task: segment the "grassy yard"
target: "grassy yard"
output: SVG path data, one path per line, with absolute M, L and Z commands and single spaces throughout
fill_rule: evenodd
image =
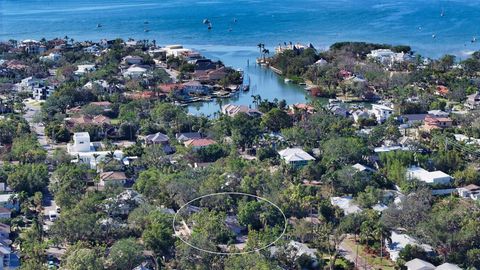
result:
M 353 250 L 357 250 L 357 246 L 358 244 L 358 254 L 362 259 L 367 261 L 367 263 L 375 269 L 392 270 L 396 269 L 395 268 L 395 263 L 384 257 L 383 260 L 378 256 L 373 255 L 366 252 L 365 251 L 365 247 L 361 245 L 354 242 L 354 240 L 349 238 L 345 240 L 345 243 Z

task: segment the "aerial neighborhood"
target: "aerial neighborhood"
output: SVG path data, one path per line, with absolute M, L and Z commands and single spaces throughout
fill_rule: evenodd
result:
M 154 40 L 114 39 L 95 41 L 79 41 L 66 38 L 0 42 L 0 269 L 391 269 L 424 270 L 480 269 L 480 51 L 461 61 L 449 54 L 437 59 L 422 57 L 407 46 L 353 42 L 334 43 L 326 51 L 298 43 L 280 43 L 272 55 L 260 42 L 257 67 L 281 77 L 280 83 L 300 85 L 307 97 L 303 103 L 288 104 L 281 96 L 273 100 L 261 98 L 269 89 L 253 92 L 244 72 L 181 45 L 160 45 Z M 205 103 L 219 108 L 211 115 L 189 113 L 188 106 Z M 228 192 L 245 194 L 222 198 L 204 197 Z M 251 104 L 239 104 L 235 98 L 241 95 L 251 97 Z M 214 252 L 235 254 L 231 256 L 216 256 Z

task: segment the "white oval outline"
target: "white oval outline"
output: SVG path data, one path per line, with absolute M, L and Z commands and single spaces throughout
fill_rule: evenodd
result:
M 221 192 L 217 193 L 213 193 L 201 196 L 191 200 L 178 209 L 173 218 L 172 226 L 176 237 L 189 246 L 200 251 L 212 254 L 221 255 L 242 255 L 257 252 L 265 249 L 273 245 L 283 237 L 286 232 L 288 221 L 284 213 L 281 208 L 272 202 L 265 198 L 250 194 L 246 193 L 236 192 Z M 216 196 L 217 195 L 240 195 L 252 197 L 265 201 L 272 205 L 279 210 L 282 215 L 284 219 L 284 228 L 281 234 L 274 241 L 263 247 L 257 248 L 253 250 L 242 252 L 217 252 L 204 249 L 195 246 L 186 241 L 181 237 L 177 235 L 177 232 L 175 228 L 175 224 L 178 213 L 185 207 L 191 203 L 200 199 L 208 197 Z

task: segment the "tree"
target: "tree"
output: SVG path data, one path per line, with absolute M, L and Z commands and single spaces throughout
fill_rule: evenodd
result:
M 166 187 L 168 183 L 168 178 L 164 175 L 156 168 L 150 168 L 149 170 L 143 171 L 139 174 L 138 178 L 134 185 L 134 189 L 136 190 L 149 199 L 160 204 L 170 204 L 169 199 L 168 193 L 166 191 Z
M 86 190 L 87 184 L 89 177 L 89 171 L 86 165 L 66 164 L 61 166 L 55 170 L 52 176 L 50 185 L 50 189 L 55 196 L 55 200 L 58 205 L 62 208 L 70 209 L 78 203 L 81 199 Z
M 157 210 L 151 212 L 148 216 L 146 225 L 142 235 L 143 242 L 147 249 L 151 249 L 157 257 L 164 256 L 168 255 L 174 243 L 172 224 L 172 217 Z
M 265 128 L 271 131 L 276 132 L 280 131 L 281 129 L 288 128 L 292 126 L 292 118 L 285 111 L 278 108 L 274 108 L 262 116 L 262 118 L 261 125 Z
M 248 269 L 263 270 L 280 269 L 280 267 L 261 254 L 259 253 L 248 253 L 250 254 L 245 254 L 232 256 L 228 256 L 224 263 L 225 270 L 241 270 Z
M 232 138 L 235 144 L 245 150 L 246 147 L 251 147 L 255 139 L 259 136 L 260 132 L 260 124 L 258 119 L 251 117 L 245 113 L 237 113 L 233 118 L 231 122 L 231 128 Z
M 7 180 L 8 184 L 11 188 L 17 192 L 25 192 L 30 195 L 32 195 L 38 191 L 43 191 L 46 187 L 48 183 L 48 172 L 46 164 L 25 164 L 23 165 L 19 165 L 15 167 L 13 172 L 9 174 Z
M 353 164 L 360 161 L 363 155 L 367 150 L 365 145 L 359 138 L 349 137 L 340 137 L 338 138 L 333 138 L 328 140 L 323 143 L 323 154 L 322 163 L 328 166 L 337 165 L 335 166 L 342 165 Z
M 132 269 L 143 261 L 143 247 L 136 242 L 134 238 L 125 238 L 117 241 L 113 244 L 110 250 L 107 260 L 108 269 L 128 270 Z
M 97 250 L 84 247 L 78 247 L 74 246 L 72 251 L 71 250 L 66 258 L 65 263 L 65 268 L 71 270 L 95 270 L 104 268 L 103 261 L 103 257 L 99 255 L 99 251 Z
M 33 135 L 26 135 L 21 137 L 15 138 L 12 145 L 11 154 L 14 159 L 19 161 L 23 164 L 28 163 L 33 163 L 37 162 L 44 161 L 46 157 L 46 151 L 42 148 L 38 142 L 36 137 Z

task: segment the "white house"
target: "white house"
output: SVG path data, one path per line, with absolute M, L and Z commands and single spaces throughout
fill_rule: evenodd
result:
M 461 270 L 463 269 L 458 266 L 459 265 L 448 263 L 443 263 L 443 264 L 436 267 L 435 270 Z
M 436 267 L 432 264 L 428 262 L 415 258 L 417 259 L 414 259 L 405 263 L 405 265 L 407 268 L 407 270 L 434 270 L 435 268 Z
M 386 121 L 392 114 L 393 116 L 394 111 L 392 108 L 381 104 L 372 104 L 372 108 L 369 112 L 373 114 L 375 117 L 378 123 L 382 123 Z
M 287 163 L 292 165 L 295 167 L 306 165 L 309 161 L 312 161 L 316 159 L 300 148 L 288 148 L 278 152 L 278 153 L 283 160 Z
M 139 78 L 143 76 L 147 71 L 147 69 L 135 65 L 131 65 L 127 70 L 123 72 L 123 76 L 126 78 Z
M 391 231 L 391 242 L 386 239 L 385 240 L 385 246 L 390 256 L 390 259 L 395 262 L 399 257 L 399 253 L 408 245 L 413 246 L 417 246 L 421 247 L 424 251 L 429 252 L 433 252 L 433 248 L 431 246 L 424 244 L 419 243 L 417 240 L 406 234 L 400 233 L 395 231 Z
M 352 116 L 356 124 L 357 123 L 363 119 L 369 119 L 370 117 L 370 115 L 368 111 L 361 110 L 357 110 L 353 112 L 352 111 Z
M 55 91 L 56 90 L 54 86 L 42 86 L 40 87 L 33 87 L 32 91 L 32 95 L 33 99 L 38 100 L 45 100 L 52 95 Z
M 372 50 L 367 56 L 367 58 L 375 60 L 381 63 L 390 67 L 391 67 L 396 63 L 400 63 L 411 60 L 411 55 L 409 54 L 403 53 L 405 52 L 396 53 L 389 49 L 378 49 L 376 50 Z
M 86 64 L 82 65 L 79 65 L 77 66 L 77 70 L 73 73 L 78 76 L 82 76 L 85 75 L 85 74 L 96 70 L 95 65 L 93 64 Z
M 331 204 L 338 207 L 343 210 L 345 215 L 353 214 L 362 212 L 362 210 L 358 205 L 354 203 L 353 198 L 350 196 L 345 196 L 341 197 L 331 197 L 330 200 Z
M 430 172 L 422 168 L 415 166 L 411 166 L 411 167 L 407 169 L 407 179 L 411 180 L 416 179 L 420 181 L 424 182 L 428 184 L 450 184 L 453 179 L 451 176 L 441 171 L 436 171 Z
M 89 165 L 91 169 L 97 168 L 98 164 L 103 160 L 105 160 L 108 155 L 113 154 L 113 158 L 120 161 L 123 159 L 123 153 L 121 150 L 109 151 L 97 151 L 95 148 L 94 143 L 90 142 L 90 137 L 88 132 L 81 132 L 77 133 L 74 133 L 73 140 L 73 144 L 67 144 L 67 150 L 70 155 L 77 158 L 71 162 L 77 162 Z
M 55 62 L 59 60 L 60 60 L 61 56 L 61 54 L 54 52 L 52 52 L 46 56 L 41 56 L 40 59 L 42 61 L 50 61 Z
M 132 56 L 130 55 L 125 57 L 121 60 L 126 64 L 131 65 L 137 64 L 137 65 L 142 63 L 143 62 L 143 58 L 139 56 Z
M 479 200 L 480 198 L 480 187 L 476 185 L 472 184 L 471 184 L 464 187 L 458 188 L 457 191 L 460 197 L 461 196 L 463 198 L 469 198 L 475 200 Z

